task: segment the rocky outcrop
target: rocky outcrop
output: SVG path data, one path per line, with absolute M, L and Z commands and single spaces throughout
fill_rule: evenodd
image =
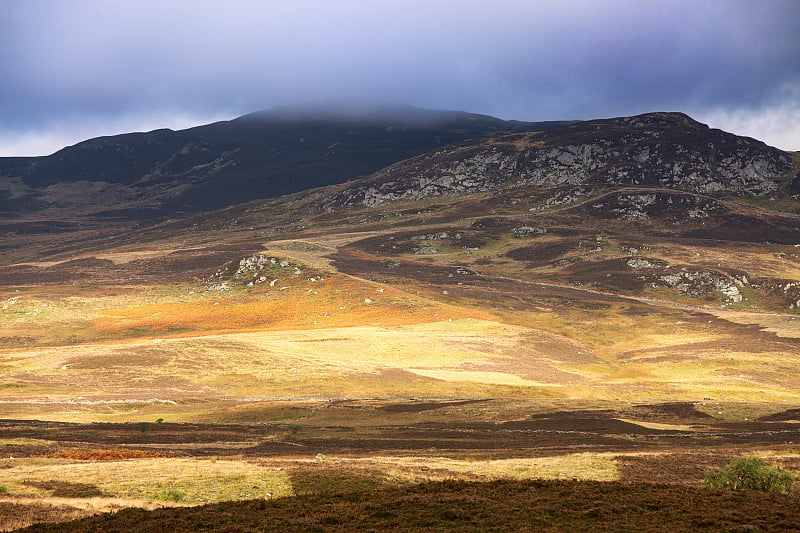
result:
M 631 268 L 636 269 L 648 269 L 663 268 L 664 264 L 660 262 L 651 262 L 650 260 L 639 258 L 632 258 L 626 261 L 626 265 Z
M 612 193 L 586 203 L 586 212 L 598 218 L 615 219 L 645 222 L 651 219 L 657 219 L 666 222 L 675 222 L 693 220 L 699 222 L 727 212 L 724 205 L 713 199 L 691 194 L 655 191 L 651 192 L 620 192 Z
M 399 200 L 413 200 L 526 186 L 553 187 L 588 185 L 618 185 L 672 188 L 704 194 L 725 193 L 740 195 L 761 196 L 773 193 L 779 189 L 782 177 L 792 170 L 792 161 L 786 153 L 755 140 L 712 129 L 680 113 L 653 113 L 634 117 L 583 122 L 544 132 L 513 134 L 455 145 L 393 165 L 333 195 L 323 205 L 328 210 L 349 206 L 373 207 Z
M 532 236 L 537 236 L 546 234 L 547 230 L 543 228 L 534 227 L 526 226 L 514 228 L 511 231 L 514 236 L 520 238 Z
M 697 297 L 705 296 L 714 291 L 718 291 L 727 302 L 734 303 L 742 302 L 743 297 L 739 288 L 745 284 L 741 280 L 729 277 L 718 272 L 707 270 L 696 270 L 684 269 L 680 271 L 659 276 L 659 280 L 669 287 L 688 296 Z
M 254 287 L 263 284 L 270 287 L 275 287 L 278 280 L 289 277 L 296 278 L 304 273 L 299 264 L 295 264 L 285 259 L 261 254 L 257 254 L 240 259 L 238 262 L 233 261 L 225 264 L 204 282 L 207 290 L 216 291 L 228 291 L 234 286 Z M 309 281 L 318 281 L 324 278 L 315 275 L 307 279 Z

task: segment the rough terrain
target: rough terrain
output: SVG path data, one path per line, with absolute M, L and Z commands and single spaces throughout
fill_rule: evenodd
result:
M 581 123 L 542 133 L 516 133 L 448 146 L 350 182 L 187 216 L 145 221 L 117 218 L 99 226 L 96 218 L 7 218 L 0 222 L 0 501 L 3 528 L 10 528 L 130 507 L 157 508 L 386 487 L 365 497 L 389 514 L 403 508 L 403 495 L 430 491 L 447 500 L 459 491 L 550 497 L 565 491 L 586 493 L 580 516 L 553 509 L 564 527 L 580 518 L 597 530 L 632 529 L 646 516 L 667 523 L 677 513 L 686 529 L 715 529 L 754 525 L 735 506 L 763 506 L 763 528 L 796 528 L 789 515 L 756 496 L 728 495 L 701 487 L 704 470 L 743 454 L 759 454 L 775 465 L 800 472 L 798 420 L 800 409 L 800 220 L 795 188 L 798 156 L 703 126 L 678 113 Z M 200 515 L 134 511 L 118 514 L 119 520 L 185 520 L 192 524 L 208 510 L 221 531 L 229 509 L 269 511 L 276 524 L 290 528 L 387 527 L 408 517 L 347 518 L 341 494 L 331 501 L 290 499 L 199 508 Z M 652 502 L 613 522 L 606 496 L 624 493 Z M 281 522 L 294 506 L 330 506 L 330 523 L 307 511 L 308 523 Z M 448 512 L 484 524 L 459 501 Z M 445 479 L 488 484 L 413 485 Z M 696 506 L 686 510 L 673 501 L 689 494 Z M 534 529 L 538 524 L 523 507 L 518 518 Z M 98 520 L 71 528 L 116 527 Z M 448 523 L 443 514 L 426 524 L 434 529 Z M 657 480 L 670 486 L 640 485 Z

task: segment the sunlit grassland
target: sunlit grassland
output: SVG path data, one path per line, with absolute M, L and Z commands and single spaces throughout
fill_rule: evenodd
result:
M 240 460 L 219 460 L 207 458 L 163 458 L 97 462 L 39 458 L 27 459 L 5 460 L 0 471 L 0 483 L 6 487 L 9 494 L 45 499 L 53 492 L 41 487 L 40 483 L 54 481 L 66 483 L 91 485 L 101 492 L 103 497 L 154 503 L 186 503 L 193 504 L 240 499 L 287 496 L 293 493 L 290 481 L 286 472 Z
M 378 466 L 389 477 L 397 481 L 414 482 L 459 478 L 487 480 L 498 479 L 576 479 L 610 481 L 619 479 L 616 459 L 613 454 L 591 453 L 576 453 L 555 456 L 518 459 L 461 459 L 446 457 L 385 456 L 353 459 L 337 459 L 344 464 L 352 463 Z
M 158 332 L 211 330 L 216 331 L 254 329 L 300 329 L 318 327 L 334 327 L 340 325 L 409 324 L 470 316 L 485 317 L 480 311 L 447 308 L 446 306 L 409 297 L 395 289 L 374 286 L 346 279 L 326 280 L 314 283 L 304 282 L 298 286 L 283 286 L 271 291 L 263 291 L 256 295 L 220 295 L 212 299 L 187 303 L 159 304 L 114 310 L 95 320 L 94 327 L 98 330 L 117 333 L 140 330 Z
M 379 470 L 385 478 L 393 482 L 416 482 L 447 479 L 556 479 L 560 478 L 606 480 L 618 479 L 615 454 L 606 453 L 576 453 L 556 456 L 510 459 L 459 459 L 448 457 L 382 456 L 255 459 L 179 458 L 132 459 L 121 461 L 76 461 L 42 458 L 5 460 L 0 475 L 0 483 L 14 496 L 46 498 L 52 495 L 52 489 L 42 488 L 40 483 L 49 481 L 90 485 L 102 492 L 102 496 L 154 503 L 196 503 L 265 497 L 278 497 L 293 494 L 292 474 L 300 476 L 305 468 L 311 467 L 332 470 L 353 468 L 368 471 Z M 180 492 L 181 498 L 166 499 L 163 495 L 169 491 Z
M 635 399 L 664 399 L 670 396 L 695 401 L 708 397 L 725 400 L 746 402 L 756 398 L 767 401 L 798 401 L 797 380 L 785 374 L 791 371 L 794 361 L 786 361 L 785 354 L 783 363 L 773 363 L 770 355 L 779 360 L 782 354 L 761 354 L 757 359 L 751 354 L 730 354 L 718 355 L 706 359 L 648 362 L 628 362 L 598 366 L 587 366 L 582 369 L 588 372 L 596 372 L 599 377 L 593 383 L 594 388 L 600 385 L 606 393 L 614 392 L 618 398 Z M 770 369 L 764 370 L 768 364 Z
M 724 338 L 712 330 L 687 321 L 685 314 L 667 309 L 640 309 L 634 304 L 608 304 L 597 308 L 583 309 L 575 307 L 558 306 L 551 301 L 542 301 L 541 306 L 531 312 L 515 312 L 512 307 L 498 310 L 496 314 L 502 321 L 568 338 L 600 355 L 619 356 L 631 350 L 681 345 L 699 341 Z
M 605 453 L 579 453 L 526 459 L 461 459 L 433 456 L 425 458 L 406 456 L 287 458 L 249 460 L 204 458 L 168 458 L 94 462 L 38 458 L 2 461 L 0 482 L 6 489 L 0 500 L 25 505 L 51 506 L 53 513 L 83 515 L 129 507 L 155 508 L 258 498 L 268 499 L 297 494 L 338 491 L 349 492 L 379 486 L 401 487 L 427 481 L 452 480 L 539 479 L 568 479 L 609 481 L 619 479 L 616 455 Z M 26 525 L 24 517 L 0 516 L 0 530 Z M 94 496 L 80 496 L 79 491 L 90 491 Z M 76 495 L 63 496 L 74 490 Z
M 254 447 L 313 437 L 382 438 L 374 428 L 431 423 L 487 423 L 528 420 L 536 413 L 629 407 L 635 403 L 687 401 L 719 420 L 750 421 L 800 402 L 795 351 L 735 337 L 736 329 L 716 323 L 757 324 L 786 337 L 800 334 L 793 317 L 708 308 L 701 317 L 679 307 L 534 298 L 509 293 L 487 301 L 460 296 L 458 285 L 444 287 L 411 281 L 403 286 L 374 283 L 330 271 L 324 255 L 349 238 L 341 236 L 316 249 L 313 243 L 269 243 L 270 253 L 300 259 L 309 267 L 326 270 L 321 279 L 310 281 L 306 275 L 285 274 L 275 285 L 212 291 L 198 281 L 167 285 L 111 287 L 65 286 L 18 287 L 0 294 L 7 306 L 0 322 L 0 404 L 5 418 L 95 422 L 188 422 L 275 425 L 260 442 L 228 441 L 212 444 L 231 456 L 223 459 L 171 457 L 100 462 L 37 457 L 3 461 L 0 482 L 13 497 L 60 504 L 47 482 L 91 485 L 103 494 L 95 509 L 120 505 L 178 505 L 260 497 L 381 484 L 400 485 L 429 480 L 516 478 L 614 480 L 620 477 L 620 463 L 613 453 L 560 453 L 545 457 L 503 459 L 425 449 L 416 457 L 401 452 L 316 458 L 300 445 L 296 457 L 243 458 Z M 455 249 L 430 257 L 433 263 L 454 264 L 488 254 L 497 260 L 484 273 L 534 279 L 551 274 L 550 267 L 533 269 L 499 256 L 525 241 L 508 236 L 471 255 Z M 480 399 L 485 401 L 421 411 L 386 410 L 386 405 L 428 399 Z M 689 264 L 700 260 L 692 247 L 648 250 L 641 254 Z M 0 455 L 26 446 L 46 451 L 61 444 L 41 439 L 0 440 Z M 762 270 L 794 277 L 794 263 L 768 256 Z M 607 241 L 597 259 L 626 257 L 616 241 Z M 652 428 L 693 431 L 691 425 L 647 419 Z M 167 444 L 175 454 L 194 452 L 193 443 Z M 344 398 L 353 399 L 340 409 L 327 407 Z M 758 262 L 764 254 L 749 251 L 746 260 Z
M 773 333 L 780 337 L 793 338 L 800 338 L 800 316 L 796 316 L 787 314 L 771 313 L 765 313 L 741 311 L 713 310 L 711 313 L 730 322 L 741 324 L 756 325 L 768 332 Z
M 61 286 L 8 289 L 2 294 L 4 306 L 1 330 L 7 348 L 0 352 L 0 396 L 8 416 L 94 420 L 136 420 L 161 417 L 176 421 L 213 418 L 217 406 L 235 404 L 237 400 L 265 401 L 343 398 L 404 398 L 413 397 L 539 399 L 551 398 L 640 400 L 717 398 L 746 400 L 752 393 L 774 400 L 797 399 L 799 388 L 791 370 L 795 358 L 789 353 L 743 349 L 734 353 L 707 345 L 728 340 L 731 334 L 688 318 L 686 312 L 627 303 L 582 306 L 579 302 L 544 300 L 516 309 L 517 301 L 487 303 L 457 296 L 443 297 L 439 288 L 410 285 L 400 288 L 328 272 L 314 282 L 302 275 L 285 274 L 274 287 L 234 287 L 224 291 L 209 291 L 201 283 L 115 288 Z M 286 255 L 301 254 L 311 263 L 330 249 L 310 243 L 271 244 Z M 792 325 L 787 319 L 779 323 L 785 329 Z M 617 244 L 606 245 L 617 256 Z M 506 247 L 511 238 L 496 245 Z
M 200 285 L 187 283 L 173 286 L 158 285 L 152 286 L 54 286 L 22 287 L 0 291 L 0 349 L 34 345 L 69 345 L 111 338 L 109 334 L 94 327 L 93 321 L 113 310 L 135 306 L 160 305 L 174 305 L 209 298 L 202 294 Z
M 0 355 L 3 386 L 0 393 L 8 418 L 131 420 L 163 418 L 172 421 L 213 418 L 215 407 L 242 401 L 321 400 L 336 398 L 545 398 L 653 400 L 713 398 L 735 400 L 797 400 L 796 355 L 790 352 L 753 352 L 716 349 L 707 342 L 725 337 L 714 332 L 675 328 L 672 333 L 636 329 L 636 324 L 611 318 L 592 324 L 553 317 L 539 321 L 529 315 L 528 326 L 475 319 L 442 320 L 417 324 L 244 332 L 177 338 L 161 338 L 74 346 L 7 350 Z M 561 341 L 557 333 L 577 340 L 593 339 L 592 344 Z
M 16 386 L 0 390 L 5 401 L 46 399 L 79 404 L 83 401 L 97 401 L 105 412 L 111 407 L 103 400 L 159 400 L 165 402 L 184 402 L 185 409 L 202 408 L 202 402 L 232 398 L 268 398 L 405 397 L 414 396 L 437 397 L 537 396 L 548 395 L 536 387 L 513 388 L 518 378 L 508 369 L 493 372 L 488 380 L 472 374 L 469 369 L 482 365 L 503 364 L 508 356 L 502 354 L 523 342 L 526 330 L 494 322 L 464 319 L 394 327 L 382 326 L 240 333 L 200 337 L 82 345 L 65 350 L 57 347 L 7 351 L 2 355 L 3 381 Z M 425 371 L 445 370 L 456 376 L 463 370 L 463 376 L 452 383 L 423 376 Z M 132 414 L 115 408 L 114 415 L 123 418 Z
M 220 332 L 232 330 L 296 329 L 368 324 L 406 324 L 466 317 L 486 318 L 480 310 L 457 309 L 435 302 L 421 300 L 396 289 L 354 280 L 333 273 L 331 277 L 314 282 L 302 276 L 284 277 L 276 287 L 259 286 L 255 288 L 235 287 L 225 291 L 209 291 L 201 283 L 151 286 L 47 286 L 6 289 L 0 293 L 0 349 L 40 345 L 69 345 L 118 339 L 188 334 L 195 332 Z

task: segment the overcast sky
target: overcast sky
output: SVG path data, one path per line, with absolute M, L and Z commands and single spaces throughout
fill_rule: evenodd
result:
M 42 155 L 93 136 L 168 127 L 178 129 L 282 105 L 326 101 L 400 103 L 440 109 L 462 110 L 521 120 L 585 119 L 636 114 L 651 111 L 683 111 L 712 126 L 758 138 L 783 149 L 800 150 L 800 1 L 792 0 L 480 0 L 273 0 L 269 1 L 139 0 L 0 0 L 0 155 Z

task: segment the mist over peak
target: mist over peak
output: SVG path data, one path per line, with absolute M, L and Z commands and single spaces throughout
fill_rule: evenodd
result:
M 461 111 L 430 109 L 406 104 L 389 102 L 377 103 L 339 101 L 341 102 L 314 102 L 306 104 L 284 105 L 245 115 L 235 120 L 249 120 L 303 122 L 332 122 L 376 124 L 423 128 L 441 126 L 454 121 L 499 121 L 495 117 Z

